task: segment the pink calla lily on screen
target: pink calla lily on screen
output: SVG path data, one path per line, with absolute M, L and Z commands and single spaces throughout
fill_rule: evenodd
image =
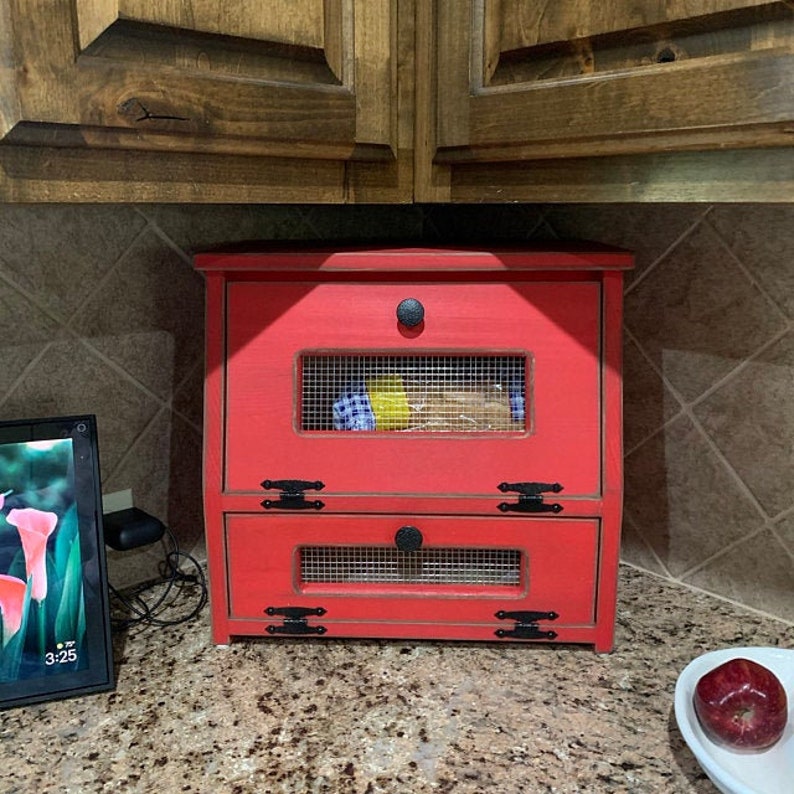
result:
M 0 611 L 2 611 L 3 645 L 7 644 L 21 626 L 26 587 L 26 582 L 16 577 L 5 575 L 0 575 Z
M 26 562 L 27 577 L 33 577 L 31 593 L 33 599 L 39 602 L 43 601 L 47 594 L 46 549 L 48 538 L 55 528 L 58 519 L 55 513 L 38 510 L 34 508 L 11 509 L 6 517 L 7 522 L 17 527 L 20 537 Z

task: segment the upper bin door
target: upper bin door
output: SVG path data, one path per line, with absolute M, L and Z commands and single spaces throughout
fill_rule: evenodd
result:
M 325 482 L 325 494 L 493 496 L 500 483 L 530 482 L 561 483 L 567 496 L 597 496 L 600 491 L 601 437 L 601 283 L 595 279 L 512 283 L 318 284 L 233 282 L 227 285 L 225 487 L 228 492 L 260 491 L 262 480 L 300 479 Z
M 387 162 L 394 159 L 391 113 L 393 73 L 389 66 L 394 17 L 390 3 L 367 4 L 348 0 L 243 0 L 228 4 L 207 0 L 73 0 L 59 3 L 0 3 L 0 137 L 5 143 L 36 146 L 268 156 L 292 159 Z

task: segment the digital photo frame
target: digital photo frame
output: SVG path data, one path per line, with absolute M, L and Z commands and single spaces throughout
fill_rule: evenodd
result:
M 106 564 L 103 532 L 96 421 L 92 415 L 0 422 L 0 709 L 114 689 L 114 679 Z

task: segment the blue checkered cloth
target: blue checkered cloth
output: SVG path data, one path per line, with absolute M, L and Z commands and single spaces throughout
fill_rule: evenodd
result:
M 367 391 L 364 383 L 355 383 L 347 386 L 333 405 L 333 424 L 335 430 L 371 431 L 375 430 L 376 422 Z

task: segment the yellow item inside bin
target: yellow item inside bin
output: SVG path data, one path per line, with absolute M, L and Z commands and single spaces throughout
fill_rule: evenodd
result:
M 386 375 L 367 380 L 367 390 L 371 406 L 376 422 L 376 430 L 403 430 L 409 426 L 410 411 L 405 390 L 402 379 L 399 375 Z

